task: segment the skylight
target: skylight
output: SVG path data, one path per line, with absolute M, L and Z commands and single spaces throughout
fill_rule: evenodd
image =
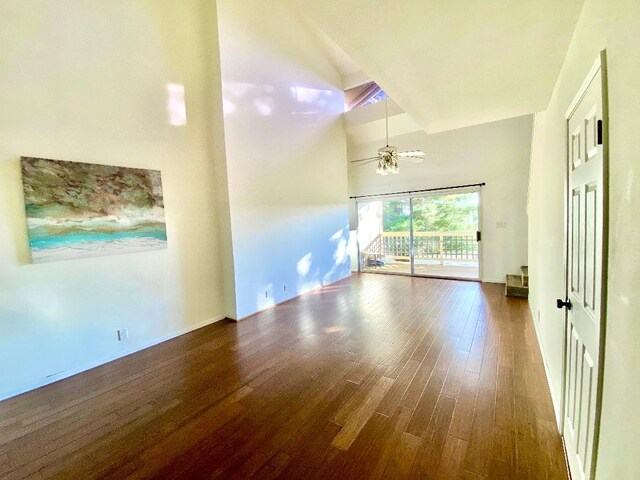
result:
M 382 88 L 373 81 L 350 89 L 345 91 L 345 111 L 349 111 L 353 109 L 376 103 L 386 99 L 388 95 L 381 89 Z

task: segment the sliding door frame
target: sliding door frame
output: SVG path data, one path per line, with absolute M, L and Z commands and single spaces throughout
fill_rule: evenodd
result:
M 415 274 L 415 256 L 414 239 L 413 216 L 413 202 L 414 198 L 429 196 L 442 196 L 459 193 L 478 193 L 478 232 L 482 233 L 482 189 L 480 185 L 461 188 L 444 189 L 431 192 L 424 192 L 408 193 L 396 195 L 381 194 L 380 196 L 370 196 L 362 200 L 355 198 L 356 228 L 356 238 L 358 273 L 368 273 L 400 275 L 424 278 L 431 278 L 457 280 L 463 281 L 482 282 L 483 274 L 483 248 L 482 235 L 478 244 L 478 278 L 466 278 L 450 276 Z M 409 226 L 410 248 L 410 263 L 411 273 L 395 272 L 387 272 L 381 271 L 371 272 L 362 270 L 360 241 L 359 236 L 360 229 L 359 204 L 369 203 L 378 201 L 393 200 L 404 200 L 409 198 L 410 218 Z
M 413 215 L 412 196 L 408 194 L 401 194 L 397 195 L 387 195 L 373 196 L 361 201 L 357 198 L 355 199 L 356 221 L 356 237 L 358 273 L 365 273 L 388 274 L 395 275 L 414 276 L 414 264 L 413 259 L 414 255 L 413 248 L 413 230 L 412 221 Z M 390 272 L 378 271 L 374 272 L 366 271 L 362 272 L 361 257 L 360 240 L 359 236 L 360 228 L 359 204 L 371 203 L 379 201 L 381 202 L 387 200 L 406 200 L 409 199 L 409 205 L 410 211 L 409 215 L 410 223 L 409 237 L 410 253 L 410 273 L 398 272 Z
M 409 208 L 410 212 L 409 219 L 409 237 L 410 259 L 410 267 L 411 275 L 415 277 L 415 254 L 414 243 L 413 212 L 413 196 L 409 196 Z

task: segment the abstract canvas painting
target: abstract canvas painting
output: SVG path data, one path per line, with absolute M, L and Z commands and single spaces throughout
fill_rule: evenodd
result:
M 22 173 L 29 242 L 33 263 L 160 249 L 165 248 L 167 243 L 161 175 L 159 171 L 27 157 L 22 157 Z

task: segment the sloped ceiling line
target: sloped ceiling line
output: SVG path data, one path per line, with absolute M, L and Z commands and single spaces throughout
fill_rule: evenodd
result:
M 376 82 L 429 134 L 518 116 L 544 110 L 550 99 L 584 0 L 537 0 L 533 2 L 516 2 L 512 0 L 455 1 L 445 0 L 420 1 L 365 0 L 296 0 L 304 15 L 321 30 Z M 356 20 L 349 12 L 359 12 Z

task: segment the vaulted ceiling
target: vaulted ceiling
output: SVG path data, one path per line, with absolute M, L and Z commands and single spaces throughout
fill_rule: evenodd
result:
M 544 110 L 550 98 L 584 0 L 376 0 L 297 0 L 304 14 L 349 56 L 368 76 L 376 81 L 404 111 L 429 133 L 464 127 Z

